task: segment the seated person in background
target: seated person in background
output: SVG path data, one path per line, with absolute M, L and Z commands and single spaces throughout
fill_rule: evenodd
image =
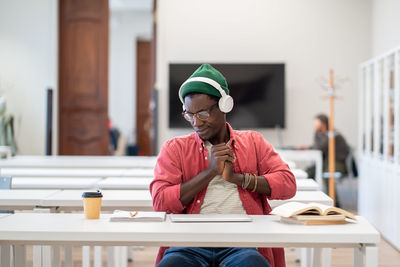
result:
M 183 116 L 192 126 L 195 132 L 186 136 L 173 138 L 165 143 L 161 149 L 155 168 L 155 177 L 150 186 L 154 210 L 170 213 L 205 214 L 248 214 L 267 215 L 272 211 L 266 199 L 287 199 L 293 197 L 297 191 L 294 177 L 287 165 L 259 133 L 252 131 L 235 131 L 226 121 L 226 113 L 230 111 L 233 105 L 230 98 L 226 80 L 221 73 L 208 64 L 203 64 L 184 82 L 179 91 L 179 97 L 183 104 Z M 157 259 L 158 266 L 269 266 L 285 266 L 284 248 L 216 248 L 174 247 L 160 249 Z
M 310 146 L 302 146 L 298 148 L 303 149 L 312 149 L 321 150 L 323 155 L 323 172 L 328 172 L 329 170 L 328 162 L 329 162 L 328 156 L 329 152 L 329 136 L 328 138 L 329 121 L 328 117 L 324 114 L 318 114 L 314 119 L 314 127 L 315 131 L 313 144 Z M 342 174 L 347 174 L 346 159 L 349 154 L 350 150 L 349 146 L 344 138 L 340 133 L 335 130 L 335 171 Z M 315 178 L 315 166 L 311 166 L 306 170 L 310 178 Z

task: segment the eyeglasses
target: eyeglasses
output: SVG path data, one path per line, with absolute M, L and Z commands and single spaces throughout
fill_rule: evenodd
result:
M 207 110 L 203 110 L 196 113 L 191 113 L 187 111 L 182 112 L 182 115 L 187 121 L 192 122 L 194 118 L 195 115 L 196 117 L 196 118 L 200 120 L 205 121 L 210 117 L 210 113 L 217 105 L 218 107 L 218 103 L 217 103 L 213 105 Z

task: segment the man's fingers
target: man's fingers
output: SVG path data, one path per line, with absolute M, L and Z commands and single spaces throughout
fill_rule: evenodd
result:
M 223 161 L 228 161 L 232 163 L 235 161 L 235 158 L 229 155 L 222 155 L 224 156 L 220 156 L 216 157 L 216 160 L 220 162 Z
M 211 151 L 212 152 L 216 152 L 227 149 L 228 148 L 229 150 L 229 147 L 224 144 L 220 144 L 212 146 Z
M 223 150 L 216 152 L 214 152 L 214 156 L 216 157 L 226 155 L 230 155 L 231 157 L 235 157 L 233 152 L 232 151 L 228 149 L 229 150 Z

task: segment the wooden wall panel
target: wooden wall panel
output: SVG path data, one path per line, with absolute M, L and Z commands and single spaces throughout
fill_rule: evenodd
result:
M 59 24 L 60 31 L 59 40 L 59 155 L 107 155 L 109 135 L 108 130 L 108 98 L 107 94 L 108 80 L 108 23 L 109 15 L 108 0 L 59 0 L 60 11 Z
M 137 142 L 139 146 L 139 155 L 148 156 L 152 155 L 153 151 L 152 147 L 153 143 L 151 139 L 151 128 L 153 124 L 152 120 L 150 104 L 151 99 L 153 90 L 151 82 L 151 43 L 148 41 L 137 41 L 137 76 L 136 115 Z

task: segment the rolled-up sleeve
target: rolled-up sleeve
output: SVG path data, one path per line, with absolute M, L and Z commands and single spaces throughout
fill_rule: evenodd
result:
M 288 199 L 293 197 L 296 193 L 296 183 L 295 178 L 289 167 L 274 150 L 271 144 L 264 140 L 263 136 L 258 133 L 254 133 L 254 136 L 253 136 L 257 150 L 257 158 L 260 159 L 258 165 L 259 173 L 264 176 L 267 180 L 271 189 L 271 195 L 267 197 L 270 199 Z
M 158 157 L 154 172 L 155 177 L 154 178 L 150 185 L 150 191 L 153 202 L 153 209 L 156 211 L 164 211 L 168 213 L 182 213 L 184 207 L 180 200 L 180 188 L 182 181 L 182 170 L 179 163 L 180 161 L 174 149 L 173 141 L 167 141 L 162 148 Z

